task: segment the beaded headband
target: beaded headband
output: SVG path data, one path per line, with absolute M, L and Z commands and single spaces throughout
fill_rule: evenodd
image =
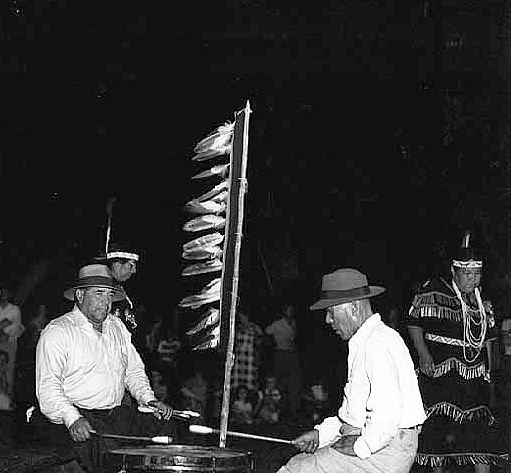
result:
M 453 260 L 451 264 L 455 267 L 466 268 L 482 268 L 483 264 L 483 262 L 474 260 L 466 261 Z
M 134 253 L 118 251 L 112 251 L 107 254 L 107 261 L 108 259 L 121 258 L 128 259 L 136 261 L 140 260 L 139 259 L 139 255 Z

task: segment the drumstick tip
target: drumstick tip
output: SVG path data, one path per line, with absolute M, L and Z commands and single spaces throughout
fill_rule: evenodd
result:
M 209 427 L 201 425 L 190 425 L 189 428 L 190 433 L 207 434 L 213 433 L 213 429 Z

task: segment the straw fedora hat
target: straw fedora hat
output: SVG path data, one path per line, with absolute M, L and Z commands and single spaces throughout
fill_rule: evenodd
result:
M 69 288 L 64 291 L 64 297 L 69 300 L 74 301 L 74 294 L 76 289 L 95 287 L 108 288 L 114 291 L 113 301 L 115 302 L 120 301 L 125 299 L 125 293 L 122 287 L 115 282 L 107 266 L 100 264 L 91 264 L 80 268 L 78 277 Z
M 322 288 L 319 300 L 310 307 L 310 310 L 317 310 L 357 300 L 369 298 L 383 293 L 386 289 L 380 286 L 369 286 L 366 275 L 355 269 L 347 268 L 342 268 L 323 276 L 322 283 Z

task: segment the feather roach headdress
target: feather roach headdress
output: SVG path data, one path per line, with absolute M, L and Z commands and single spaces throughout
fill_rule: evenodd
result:
M 462 238 L 461 245 L 452 261 L 452 265 L 455 267 L 472 268 L 478 268 L 482 267 L 483 263 L 482 258 L 479 251 L 472 246 L 472 233 L 469 231 L 465 231 Z

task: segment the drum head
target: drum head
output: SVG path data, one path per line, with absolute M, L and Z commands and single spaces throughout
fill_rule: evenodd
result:
M 123 455 L 123 462 L 128 471 L 142 470 L 147 471 L 175 471 L 198 472 L 231 472 L 248 473 L 252 471 L 252 462 L 250 453 L 223 448 L 185 445 L 170 445 L 161 447 L 155 446 L 143 448 L 123 448 L 110 450 L 110 453 Z

